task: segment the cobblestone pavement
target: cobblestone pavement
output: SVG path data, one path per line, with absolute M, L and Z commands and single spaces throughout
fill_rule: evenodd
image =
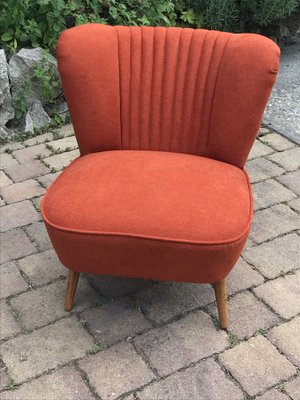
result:
M 299 260 L 300 208 L 300 148 L 281 136 L 262 127 L 246 167 L 252 179 L 256 210 L 251 234 L 243 254 L 228 279 L 229 293 L 230 328 L 227 333 L 219 328 L 213 290 L 210 285 L 183 284 L 97 276 L 83 276 L 80 280 L 73 311 L 67 314 L 63 308 L 66 273 L 53 251 L 39 213 L 39 204 L 45 190 L 62 169 L 79 155 L 71 126 L 65 126 L 55 133 L 47 133 L 20 143 L 11 143 L 3 146 L 1 156 L 1 292 L 1 400 L 68 400 L 114 399 L 131 400 L 234 400 L 245 399 L 278 400 L 300 400 L 300 264 Z

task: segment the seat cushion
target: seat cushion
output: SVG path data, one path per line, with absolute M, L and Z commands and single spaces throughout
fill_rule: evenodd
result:
M 201 282 L 213 282 L 223 278 L 233 266 L 241 252 L 249 231 L 252 214 L 252 198 L 248 178 L 244 171 L 234 166 L 218 161 L 203 157 L 184 154 L 150 151 L 123 151 L 99 152 L 80 157 L 71 163 L 50 187 L 42 203 L 41 210 L 51 239 L 60 259 L 67 267 L 78 271 L 159 279 Z

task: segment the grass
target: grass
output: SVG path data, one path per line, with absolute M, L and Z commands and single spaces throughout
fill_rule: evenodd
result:
M 240 341 L 237 336 L 236 336 L 233 334 L 229 333 L 228 336 L 228 340 L 230 344 L 231 347 L 233 347 L 237 346 L 240 342 Z
M 101 351 L 105 349 L 106 347 L 105 345 L 99 342 L 95 344 L 94 344 L 92 348 L 87 352 L 87 354 L 94 355 Z

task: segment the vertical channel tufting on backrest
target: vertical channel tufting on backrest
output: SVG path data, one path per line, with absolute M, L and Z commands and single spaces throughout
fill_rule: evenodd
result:
M 57 48 L 58 65 L 75 132 L 82 155 L 103 150 L 124 149 L 156 150 L 178 152 L 205 156 L 243 167 L 260 125 L 263 113 L 279 68 L 279 48 L 270 40 L 262 36 L 253 34 L 237 34 L 188 28 L 140 27 L 115 27 L 98 24 L 86 24 L 67 30 L 61 35 Z
M 122 149 L 136 149 L 169 151 L 205 155 L 214 92 L 217 77 L 224 50 L 231 34 L 212 31 L 176 28 L 146 27 L 115 27 L 118 36 L 120 80 L 122 143 Z

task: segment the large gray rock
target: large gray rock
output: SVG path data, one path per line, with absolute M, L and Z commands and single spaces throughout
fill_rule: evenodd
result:
M 14 117 L 14 110 L 12 104 L 12 99 L 10 91 L 10 87 L 8 75 L 8 67 L 4 50 L 0 48 L 0 127 L 4 127 L 7 122 Z
M 7 128 L 4 126 L 0 126 L 0 140 L 3 140 L 5 142 L 14 138 L 17 134 L 17 132 Z
M 40 83 L 35 77 L 34 71 L 38 67 L 44 68 L 47 74 L 52 73 L 58 83 L 59 81 L 56 59 L 44 50 L 40 48 L 35 48 L 33 49 L 22 49 L 11 57 L 9 64 L 9 73 L 11 84 L 12 95 L 14 102 L 18 93 L 23 91 L 25 83 L 28 82 L 28 94 L 26 95 L 28 107 L 34 100 L 40 100 L 44 104 L 52 100 L 58 96 L 62 90 L 61 84 L 56 88 L 52 97 L 48 99 L 43 99 L 40 92 Z
M 36 100 L 30 105 L 26 114 L 25 115 L 23 123 L 23 129 L 25 132 L 29 132 L 33 133 L 34 129 L 38 129 L 46 126 L 51 122 L 51 118 L 49 116 L 45 111 L 40 101 Z

